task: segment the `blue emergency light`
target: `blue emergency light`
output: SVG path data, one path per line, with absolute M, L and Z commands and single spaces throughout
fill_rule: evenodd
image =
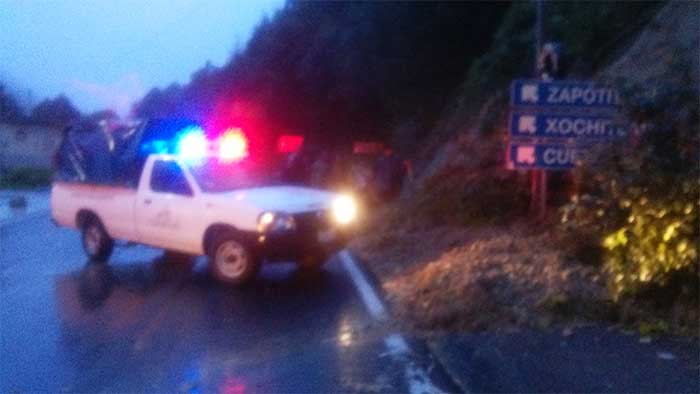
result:
M 207 157 L 208 142 L 203 129 L 198 126 L 191 126 L 181 131 L 176 137 L 175 148 L 175 154 L 179 156 L 186 161 L 197 161 Z

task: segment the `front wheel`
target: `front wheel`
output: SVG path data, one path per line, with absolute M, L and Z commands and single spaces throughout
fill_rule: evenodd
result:
M 82 228 L 82 242 L 84 250 L 88 257 L 93 261 L 103 261 L 109 258 L 113 250 L 114 243 L 111 237 L 107 233 L 100 221 L 95 218 L 87 219 Z
M 209 263 L 211 271 L 216 279 L 228 284 L 239 285 L 245 283 L 253 279 L 258 272 L 260 263 L 258 259 L 247 244 L 241 240 L 233 233 L 226 232 L 215 238 L 209 253 Z

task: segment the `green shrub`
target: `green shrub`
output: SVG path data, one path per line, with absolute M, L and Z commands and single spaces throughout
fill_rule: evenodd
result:
M 698 270 L 698 240 L 700 236 L 698 213 L 700 206 L 700 160 L 697 148 L 700 144 L 698 121 L 698 95 L 696 87 L 681 86 L 682 78 L 677 79 L 675 85 L 670 78 L 655 84 L 620 86 L 626 97 L 626 114 L 633 131 L 628 140 L 599 148 L 585 168 L 578 169 L 578 176 L 587 180 L 584 194 L 563 208 L 562 227 L 581 239 L 594 239 L 603 249 L 603 266 L 607 274 L 611 296 L 615 299 L 638 300 L 662 309 L 683 304 L 687 308 L 697 308 L 699 275 Z
M 697 280 L 698 270 L 697 260 L 698 222 L 698 210 L 700 206 L 697 198 L 698 190 L 697 183 L 686 182 L 668 190 L 668 197 L 652 201 L 644 197 L 624 199 L 619 202 L 627 213 L 627 223 L 606 235 L 602 243 L 607 252 L 605 266 L 610 275 L 611 290 L 615 296 L 639 294 L 648 284 L 655 284 L 662 288 L 668 286 L 672 273 L 683 273 L 687 280 L 686 286 Z
M 43 169 L 23 167 L 5 171 L 0 177 L 0 187 L 5 188 L 31 188 L 44 187 L 50 184 L 52 177 L 52 171 L 47 169 Z

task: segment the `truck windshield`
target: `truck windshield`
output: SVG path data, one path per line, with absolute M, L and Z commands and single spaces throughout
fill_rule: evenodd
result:
M 198 163 L 189 165 L 191 172 L 196 180 L 202 191 L 210 193 L 219 193 L 244 188 L 267 186 L 278 183 L 278 177 L 274 175 L 270 169 L 256 164 L 248 160 L 231 164 L 227 163 L 221 163 L 217 158 L 211 158 Z

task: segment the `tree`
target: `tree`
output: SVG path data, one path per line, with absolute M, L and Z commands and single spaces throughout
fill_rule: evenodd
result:
M 20 121 L 25 117 L 16 97 L 9 92 L 4 84 L 0 84 L 0 121 L 11 122 L 15 122 Z
M 113 110 L 109 109 L 105 109 L 96 111 L 84 117 L 83 121 L 96 124 L 103 120 L 112 121 L 119 121 L 120 119 L 119 115 Z
M 178 84 L 174 83 L 165 89 L 153 88 L 138 102 L 133 105 L 132 111 L 137 117 L 146 118 L 159 118 L 181 116 L 183 115 L 180 110 L 182 93 L 182 87 Z
M 221 119 L 236 122 L 232 109 L 236 103 L 247 103 L 262 110 L 255 126 L 268 130 L 293 130 L 306 135 L 309 141 L 320 141 L 349 146 L 348 142 L 357 139 L 388 139 L 397 123 L 408 120 L 415 121 L 418 130 L 428 130 L 461 80 L 469 64 L 490 46 L 492 34 L 509 3 L 461 3 L 439 2 L 412 3 L 350 2 L 290 2 L 272 18 L 263 20 L 257 27 L 245 49 L 234 54 L 228 63 L 219 68 L 208 65 L 193 74 L 189 83 L 181 87 L 176 85 L 164 90 L 152 89 L 133 109 L 140 117 L 184 117 L 192 119 Z
M 46 99 L 39 103 L 32 111 L 30 119 L 39 124 L 59 127 L 63 127 L 80 120 L 81 116 L 80 112 L 75 108 L 68 98 L 63 95 L 60 95 L 53 99 Z

